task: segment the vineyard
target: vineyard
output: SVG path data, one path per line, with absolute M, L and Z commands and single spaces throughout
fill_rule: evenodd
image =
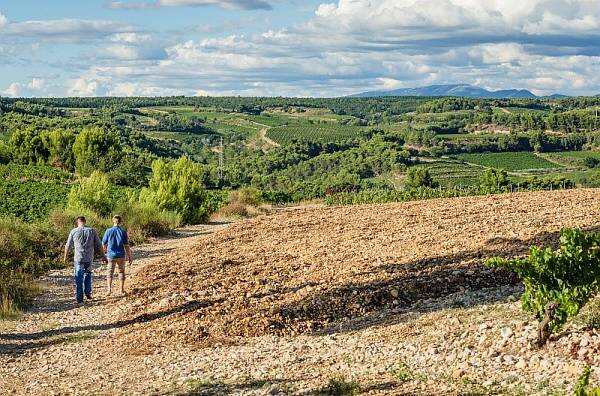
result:
M 544 154 L 544 157 L 554 162 L 562 164 L 566 166 L 585 167 L 589 167 L 589 164 L 585 163 L 591 159 L 595 160 L 600 163 L 600 151 L 563 151 L 565 152 L 549 153 Z
M 481 174 L 481 168 L 479 167 L 460 162 L 445 160 L 438 160 L 431 163 L 427 163 L 424 165 L 429 171 L 432 177 L 443 186 L 447 187 L 458 186 L 467 186 L 476 185 Z
M 64 204 L 72 184 L 73 175 L 47 166 L 27 165 L 12 165 L 0 165 L 0 216 L 13 216 L 29 222 L 45 219 L 53 208 Z
M 300 125 L 293 125 L 282 127 L 277 127 L 269 129 L 267 136 L 271 139 L 281 144 L 285 144 L 295 141 L 307 140 L 326 143 L 360 138 L 365 133 L 367 129 L 363 127 L 354 126 L 330 125 L 318 125 L 302 124 Z
M 484 153 L 462 154 L 455 157 L 461 160 L 470 163 L 486 167 L 501 169 L 508 171 L 518 171 L 540 169 L 560 169 L 561 166 L 545 159 L 531 152 L 505 152 L 503 153 Z

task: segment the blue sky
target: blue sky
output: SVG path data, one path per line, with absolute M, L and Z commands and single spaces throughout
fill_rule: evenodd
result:
M 343 0 L 337 2 L 273 0 L 0 0 L 0 96 L 204 95 L 335 96 L 376 89 L 389 89 L 443 83 L 471 83 L 491 89 L 526 88 L 538 94 L 563 93 L 575 95 L 600 94 L 600 3 L 596 0 Z

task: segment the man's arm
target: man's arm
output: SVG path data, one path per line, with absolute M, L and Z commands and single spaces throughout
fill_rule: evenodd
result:
M 124 245 L 128 261 L 131 264 L 133 260 L 131 249 L 129 243 L 129 239 L 128 234 L 126 231 L 124 234 Z
M 69 234 L 66 244 L 65 244 L 63 261 L 66 263 L 68 262 L 68 258 L 69 256 L 70 250 L 72 250 L 74 246 L 73 238 L 73 234 L 72 230 Z
M 132 253 L 131 249 L 129 244 L 127 244 L 126 246 L 125 244 L 125 249 L 128 261 L 129 261 L 129 264 L 131 264 L 133 260 Z
M 101 253 L 102 255 L 102 259 L 101 257 L 102 262 L 106 262 L 107 261 L 103 244 L 102 243 L 96 230 L 94 230 L 95 254 Z

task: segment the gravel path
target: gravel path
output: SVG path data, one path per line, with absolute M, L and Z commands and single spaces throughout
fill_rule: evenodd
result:
M 127 296 L 117 296 L 113 290 L 113 297 L 106 298 L 106 267 L 97 262 L 94 266 L 94 300 L 80 307 L 74 305 L 72 269 L 68 268 L 51 272 L 40 281 L 44 291 L 36 300 L 33 307 L 15 321 L 0 321 L 0 394 L 12 393 L 19 394 L 85 394 L 89 381 L 95 388 L 94 393 L 112 394 L 122 385 L 124 390 L 129 377 L 126 373 L 130 362 L 120 356 L 108 356 L 100 354 L 96 347 L 100 339 L 109 339 L 119 329 L 130 324 L 119 319 L 131 304 Z M 197 242 L 202 237 L 226 226 L 225 224 L 210 224 L 179 229 L 175 236 L 156 240 L 152 243 L 133 248 L 135 265 L 126 269 L 129 278 L 140 268 L 164 256 L 175 249 L 180 249 Z M 114 290 L 119 290 L 115 280 Z

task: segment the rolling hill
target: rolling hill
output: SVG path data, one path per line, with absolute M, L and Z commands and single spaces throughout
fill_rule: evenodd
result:
M 453 84 L 451 85 L 435 85 L 413 88 L 407 88 L 383 91 L 372 91 L 351 95 L 351 97 L 376 97 L 399 96 L 451 96 L 477 98 L 534 98 L 538 97 L 528 90 L 507 89 L 505 90 L 493 91 L 467 84 Z

